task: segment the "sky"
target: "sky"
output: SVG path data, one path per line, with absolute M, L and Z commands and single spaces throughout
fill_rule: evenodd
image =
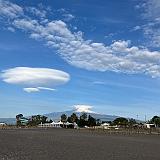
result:
M 160 115 L 160 17 L 160 0 L 125 0 L 121 1 L 117 0 L 100 0 L 51 0 L 29 0 L 25 1 L 11 0 L 0 0 L 0 104 L 0 117 L 15 117 L 16 114 L 22 113 L 26 116 L 37 114 L 41 114 L 59 111 L 71 110 L 76 105 L 85 107 L 94 110 L 92 112 L 136 118 L 144 120 L 145 115 L 148 119 L 155 115 Z

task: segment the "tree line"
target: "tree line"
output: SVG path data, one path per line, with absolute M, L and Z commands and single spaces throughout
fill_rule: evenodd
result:
M 87 113 L 82 113 L 79 118 L 74 112 L 72 115 L 67 117 L 67 116 L 66 114 L 62 114 L 61 116 L 61 120 L 63 123 L 67 122 L 74 123 L 78 123 L 76 124 L 80 127 L 88 126 L 89 127 L 95 126 L 97 121 L 95 121 L 97 120 L 90 115 L 85 114 Z
M 100 121 L 100 119 L 96 119 L 90 115 L 86 114 L 88 113 L 82 113 L 79 117 L 75 114 L 77 113 L 73 113 L 69 116 L 65 115 L 67 114 L 62 114 L 60 118 L 61 118 L 61 122 L 66 123 L 66 122 L 75 123 L 80 127 L 84 127 L 86 126 L 90 127 L 97 126 L 101 125 L 101 124 L 106 122 L 110 124 L 111 125 L 117 125 L 127 127 L 132 127 L 139 123 L 134 119 L 128 119 L 123 117 L 119 117 L 112 121 Z M 16 117 L 17 122 L 17 126 L 21 126 L 25 125 L 30 126 L 36 126 L 42 123 L 42 124 L 46 123 L 50 123 L 54 122 L 52 120 L 48 120 L 48 117 L 47 117 L 43 115 L 36 115 L 29 117 L 31 118 L 26 118 L 22 115 L 24 114 L 18 114 Z M 156 125 L 156 127 L 160 127 L 160 117 L 158 116 L 154 116 L 152 119 L 147 122 L 147 123 L 151 123 Z
M 25 125 L 30 126 L 36 126 L 42 123 L 42 124 L 47 123 L 51 123 L 54 121 L 50 120 L 46 120 L 49 118 L 43 115 L 34 115 L 29 118 L 26 118 L 22 115 L 24 114 L 19 114 L 17 115 L 16 116 L 16 122 L 17 126 L 27 126 Z

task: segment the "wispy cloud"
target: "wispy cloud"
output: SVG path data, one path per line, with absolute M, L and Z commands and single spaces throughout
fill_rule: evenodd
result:
M 101 18 L 86 18 L 92 21 L 98 23 L 103 24 L 107 25 L 105 24 L 111 24 L 109 23 L 114 24 L 126 23 L 124 21 L 117 19 L 106 17 L 108 18 L 104 17 L 99 17 Z
M 8 27 L 7 29 L 12 32 L 15 32 L 15 29 L 12 27 Z
M 142 29 L 142 27 L 140 26 L 136 26 L 130 31 L 137 31 Z
M 141 2 L 139 6 L 138 4 L 138 9 L 142 10 L 141 11 L 141 17 L 144 21 L 145 19 L 145 24 L 141 26 L 141 27 L 146 38 L 147 38 L 151 41 L 149 41 L 149 45 L 153 47 L 160 47 L 160 1 L 158 0 L 144 0 L 142 4 Z
M 37 16 L 41 18 L 45 18 L 46 17 L 47 11 L 45 10 L 41 10 L 34 7 L 26 7 L 26 11 L 27 11 L 32 14 L 32 15 Z
M 113 86 L 123 88 L 128 88 L 142 90 L 155 93 L 160 93 L 160 90 L 158 89 L 141 86 L 133 84 L 128 84 L 117 82 L 110 81 L 106 80 L 107 81 L 93 81 L 92 84 L 95 85 Z
M 30 93 L 34 92 L 38 92 L 41 91 L 37 88 L 32 88 L 34 87 L 30 88 L 23 88 L 24 91 Z
M 74 19 L 76 17 L 74 15 L 69 12 L 69 11 L 64 8 L 60 8 L 62 9 L 58 9 L 57 12 L 61 15 L 63 20 L 67 22 L 68 22 Z
M 72 14 L 68 13 L 69 14 L 65 14 L 63 15 L 66 21 L 69 21 L 75 18 Z
M 94 81 L 93 84 L 96 85 L 106 85 L 107 83 L 103 81 Z
M 40 92 L 42 90 L 55 91 L 55 89 L 46 87 L 33 87 L 29 88 L 23 88 L 24 91 L 29 93 L 36 92 Z
M 22 15 L 23 15 L 23 8 L 15 4 L 8 2 L 10 1 L 0 0 L 0 12 L 1 16 L 6 16 L 10 18 L 17 18 Z
M 2 71 L 1 76 L 2 80 L 7 83 L 12 84 L 20 85 L 25 86 L 24 91 L 29 92 L 37 92 L 41 90 L 48 90 L 52 91 L 56 89 L 50 88 L 50 86 L 56 87 L 54 86 L 62 85 L 66 83 L 70 80 L 70 77 L 68 73 L 58 70 L 47 68 L 38 68 L 20 67 L 15 67 L 17 68 L 13 68 L 6 70 Z
M 43 90 L 56 91 L 56 89 L 45 87 L 37 87 L 38 89 Z
M 47 46 L 52 48 L 57 49 L 57 53 L 66 61 L 70 64 L 77 67 L 82 68 L 89 70 L 99 71 L 103 72 L 106 71 L 110 71 L 123 73 L 130 74 L 143 74 L 148 75 L 152 77 L 160 77 L 160 51 L 151 51 L 144 47 L 139 47 L 131 45 L 131 41 L 126 41 L 122 40 L 116 41 L 109 45 L 105 45 L 104 43 L 98 43 L 91 40 L 85 40 L 82 32 L 80 31 L 76 32 L 72 32 L 68 27 L 66 23 L 60 20 L 49 21 L 47 18 L 42 20 L 46 20 L 46 23 L 42 23 L 42 21 L 37 18 L 31 18 L 26 12 L 26 15 L 20 17 L 22 10 L 19 14 L 19 12 L 13 12 L 16 14 L 10 18 L 10 9 L 6 15 L 3 11 L 3 15 L 10 19 L 10 23 L 8 25 L 15 28 L 15 29 L 19 29 L 28 33 L 30 37 L 36 40 L 40 40 L 44 42 Z M 1 0 L 1 7 L 6 8 L 6 3 Z M 14 4 L 8 2 L 9 6 L 14 6 Z

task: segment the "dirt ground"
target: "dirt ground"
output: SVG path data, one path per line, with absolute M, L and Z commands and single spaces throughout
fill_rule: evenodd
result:
M 7 129 L 5 130 L 0 130 L 0 160 L 160 160 L 160 136 L 156 135 L 121 135 L 107 134 L 88 131 L 84 131 L 69 129 Z

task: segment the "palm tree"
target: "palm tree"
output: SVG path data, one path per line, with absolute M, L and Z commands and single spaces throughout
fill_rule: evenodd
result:
M 82 116 L 81 114 L 80 119 L 86 120 L 87 118 L 87 113 L 82 113 Z
M 61 117 L 61 121 L 63 122 L 63 126 L 64 128 L 64 124 L 67 120 L 67 115 L 66 114 L 62 114 Z
M 79 121 L 78 120 L 78 118 L 76 114 L 74 112 L 71 116 L 71 119 L 72 123 Z
M 17 126 L 21 126 L 21 120 L 19 119 L 23 118 L 23 114 L 19 114 L 17 115 L 16 116 L 16 122 Z

